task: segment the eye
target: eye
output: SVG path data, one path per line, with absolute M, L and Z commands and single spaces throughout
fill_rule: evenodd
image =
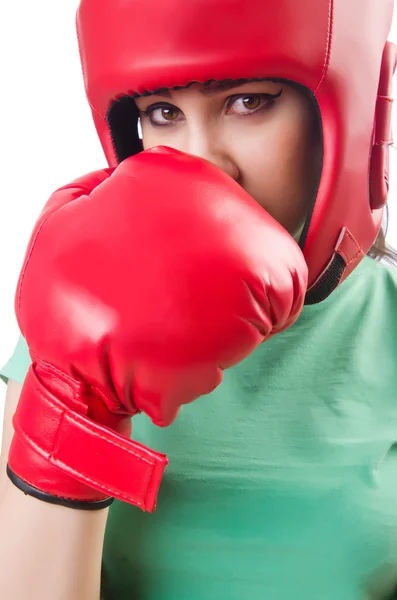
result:
M 282 89 L 279 94 L 256 94 L 233 96 L 229 99 L 227 107 L 226 114 L 247 115 L 257 112 L 262 109 L 271 107 L 277 98 L 281 96 Z
M 172 121 L 176 119 L 178 115 L 178 110 L 175 108 L 164 108 L 166 107 L 159 109 L 156 110 L 160 112 L 162 118 L 163 118 L 168 121 Z
M 159 105 L 154 104 L 146 109 L 140 111 L 142 118 L 149 118 L 152 125 L 159 126 L 165 125 L 176 122 L 181 114 L 181 111 L 176 107 L 172 105 Z
M 258 96 L 249 96 L 247 97 L 242 99 L 242 103 L 244 107 L 250 110 L 252 110 L 258 108 L 261 104 L 261 98 Z

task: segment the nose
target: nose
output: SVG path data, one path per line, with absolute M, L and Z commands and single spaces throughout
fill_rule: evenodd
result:
M 237 165 L 230 155 L 227 145 L 223 140 L 219 140 L 215 135 L 211 135 L 203 130 L 197 131 L 197 130 L 189 133 L 188 139 L 187 140 L 185 152 L 203 159 L 207 160 L 217 166 L 236 181 L 239 179 L 239 170 Z

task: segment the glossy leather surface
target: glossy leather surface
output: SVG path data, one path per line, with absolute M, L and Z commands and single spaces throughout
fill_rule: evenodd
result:
M 355 268 L 376 239 L 382 221 L 385 183 L 388 171 L 388 152 L 375 144 L 375 157 L 370 169 L 374 137 L 375 112 L 381 70 L 388 75 L 381 88 L 390 89 L 391 74 L 394 69 L 394 46 L 383 54 L 392 19 L 393 0 L 253 0 L 249 2 L 238 0 L 191 0 L 187 6 L 185 0 L 174 0 L 170 2 L 139 0 L 81 0 L 77 16 L 77 27 L 85 86 L 97 130 L 109 164 L 114 166 L 117 162 L 105 114 L 114 100 L 125 95 L 184 85 L 194 81 L 252 78 L 281 78 L 301 84 L 313 93 L 320 111 L 324 138 L 324 157 L 322 177 L 313 211 L 305 234 L 304 253 L 309 271 L 309 288 L 317 280 L 334 255 L 336 244 L 343 229 L 357 242 L 358 250 L 348 256 L 344 279 Z M 381 68 L 382 56 L 392 68 Z
M 181 406 L 213 390 L 222 380 L 222 372 L 250 355 L 260 343 L 293 324 L 301 312 L 307 284 L 307 268 L 301 251 L 292 237 L 235 182 L 213 164 L 176 151 L 161 148 L 126 159 L 114 172 L 110 169 L 93 173 L 53 193 L 34 228 L 18 284 L 15 305 L 19 325 L 34 360 L 13 422 L 16 430 L 8 461 L 15 474 L 37 488 L 59 496 L 95 500 L 107 494 L 150 510 L 154 508 L 157 490 L 166 461 L 165 457 L 127 440 L 131 432 L 130 417 L 144 411 L 159 427 L 172 424 Z

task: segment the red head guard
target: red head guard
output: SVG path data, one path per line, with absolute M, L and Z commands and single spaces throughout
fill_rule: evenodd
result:
M 136 127 L 137 114 L 132 97 L 164 88 L 185 87 L 188 83 L 244 79 L 281 79 L 305 86 L 317 105 L 323 133 L 323 166 L 320 184 L 300 240 L 309 271 L 307 303 L 320 302 L 354 269 L 375 240 L 380 228 L 388 191 L 388 151 L 391 140 L 391 87 L 396 57 L 394 45 L 386 42 L 392 19 L 393 0 L 252 0 L 246 3 L 239 0 L 150 0 L 82 0 L 77 15 L 77 29 L 86 90 L 99 136 L 109 164 L 113 166 L 141 149 Z

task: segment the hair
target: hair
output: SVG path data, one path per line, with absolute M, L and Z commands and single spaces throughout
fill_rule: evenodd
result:
M 389 245 L 386 241 L 387 232 L 388 228 L 389 216 L 388 206 L 386 206 L 385 217 L 385 222 L 382 226 L 380 230 L 377 238 L 374 244 L 366 255 L 378 262 L 383 261 L 394 267 L 397 267 L 397 253 L 395 249 Z

